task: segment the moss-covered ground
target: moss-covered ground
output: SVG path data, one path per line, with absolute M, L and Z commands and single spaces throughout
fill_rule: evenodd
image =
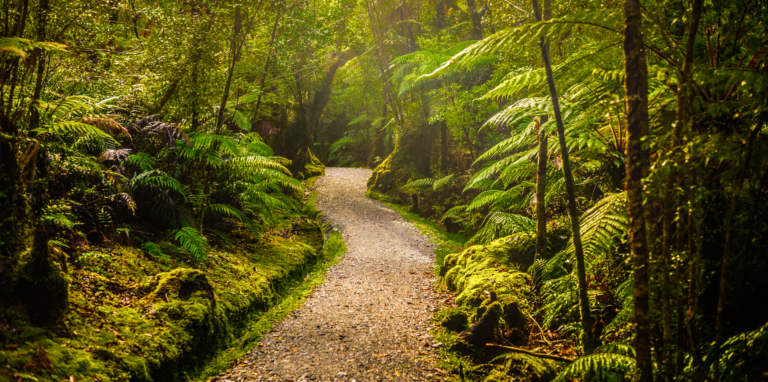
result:
M 71 280 L 68 309 L 63 319 L 44 327 L 33 326 L 22 308 L 11 307 L 0 313 L 0 380 L 23 381 L 172 381 L 192 379 L 202 380 L 223 370 L 233 361 L 258 344 L 260 337 L 271 325 L 300 304 L 312 288 L 321 282 L 324 272 L 345 250 L 341 236 L 336 232 L 325 240 L 311 197 L 305 208 L 305 216 L 285 216 L 272 224 L 272 229 L 258 234 L 233 224 L 228 233 L 229 242 L 213 246 L 205 263 L 182 258 L 158 259 L 139 249 L 116 244 L 84 247 L 69 263 L 68 276 Z
M 486 343 L 492 342 L 515 348 L 526 348 L 534 353 L 540 349 L 531 347 L 529 340 L 531 329 L 535 324 L 531 318 L 533 314 L 531 304 L 532 284 L 530 276 L 524 271 L 530 263 L 535 248 L 535 235 L 528 233 L 513 235 L 495 240 L 487 245 L 475 245 L 464 248 L 466 240 L 463 236 L 446 232 L 441 226 L 410 211 L 410 207 L 390 203 L 385 195 L 373 193 L 369 196 L 382 201 L 412 223 L 436 245 L 435 273 L 439 275 L 436 289 L 450 296 L 446 307 L 435 313 L 433 334 L 443 345 L 440 350 L 440 368 L 452 371 L 451 380 L 458 381 L 472 380 L 497 381 L 519 380 L 536 382 L 550 380 L 563 365 L 559 362 L 530 355 L 523 352 L 506 352 L 510 349 L 485 347 Z

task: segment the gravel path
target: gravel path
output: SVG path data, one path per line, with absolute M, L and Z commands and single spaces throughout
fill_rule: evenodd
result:
M 372 171 L 363 169 L 327 168 L 327 175 L 318 181 L 318 206 L 328 220 L 343 233 L 349 251 L 340 263 L 330 270 L 324 283 L 314 291 L 303 306 L 277 325 L 274 331 L 268 334 L 262 343 L 228 372 L 213 380 L 224 381 L 431 381 L 444 379 L 443 371 L 433 365 L 439 346 L 429 333 L 429 320 L 440 304 L 439 297 L 432 290 L 434 279 L 432 272 L 434 258 L 432 244 L 397 213 L 380 203 L 365 197 L 366 182 Z

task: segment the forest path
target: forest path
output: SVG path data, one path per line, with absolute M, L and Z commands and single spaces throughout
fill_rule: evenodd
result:
M 349 249 L 342 261 L 330 269 L 324 283 L 313 292 L 304 305 L 278 324 L 251 353 L 224 375 L 214 379 L 220 381 L 423 381 L 441 379 L 440 370 L 434 368 L 434 358 L 440 345 L 429 334 L 429 320 L 440 303 L 432 287 L 434 280 L 432 271 L 434 256 L 432 244 L 397 213 L 380 203 L 365 197 L 366 186 L 371 170 L 344 168 L 328 168 L 326 176 L 318 180 L 318 206 L 325 218 L 341 231 Z

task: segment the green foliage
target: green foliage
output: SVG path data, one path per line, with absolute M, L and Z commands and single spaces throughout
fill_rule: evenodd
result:
M 552 382 L 560 382 L 575 378 L 588 378 L 600 381 L 613 381 L 631 377 L 637 372 L 636 363 L 634 357 L 634 350 L 631 346 L 623 344 L 610 344 L 596 349 L 594 354 L 589 355 L 579 358 L 566 367 Z
M 194 228 L 190 227 L 183 227 L 174 231 L 174 239 L 180 243 L 182 247 L 186 249 L 198 262 L 203 262 L 207 260 L 209 249 L 207 238 Z

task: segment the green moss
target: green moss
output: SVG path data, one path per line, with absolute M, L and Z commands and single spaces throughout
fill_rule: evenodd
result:
M 332 232 L 324 243 L 321 253 L 323 259 L 314 266 L 309 269 L 305 281 L 296 280 L 293 284 L 299 284 L 297 288 L 290 289 L 278 303 L 266 311 L 262 312 L 257 312 L 246 319 L 247 324 L 239 334 L 240 339 L 234 342 L 232 346 L 218 353 L 206 366 L 190 376 L 194 380 L 201 382 L 230 368 L 234 361 L 241 358 L 258 344 L 265 334 L 271 330 L 277 322 L 281 320 L 302 304 L 317 286 L 323 282 L 325 275 L 330 268 L 341 260 L 341 256 L 346 253 L 347 249 L 342 236 L 339 232 Z
M 306 163 L 303 168 L 299 171 L 297 175 L 297 179 L 303 180 L 325 175 L 325 165 L 310 151 L 308 154 L 308 159 Z M 301 150 L 297 155 L 297 157 L 301 157 Z
M 530 311 L 528 301 L 531 295 L 530 285 L 531 281 L 530 276 L 520 271 L 516 260 L 525 257 L 535 243 L 535 236 L 528 234 L 518 234 L 496 240 L 485 246 L 477 245 L 470 247 L 458 254 L 453 254 L 446 256 L 443 265 L 447 270 L 445 277 L 446 285 L 453 291 L 457 293 L 456 302 L 459 306 L 470 308 L 480 307 L 486 300 L 490 299 L 491 292 L 495 293 L 500 302 L 504 305 L 515 303 L 524 311 Z
M 276 225 L 292 228 L 288 238 L 266 234 L 255 237 L 248 230 L 238 229 L 228 233 L 232 241 L 229 250 L 213 247 L 206 264 L 195 264 L 176 257 L 166 262 L 148 257 L 139 249 L 115 245 L 107 248 L 89 248 L 70 265 L 69 308 L 52 328 L 40 328 L 29 323 L 26 306 L 0 311 L 0 320 L 7 323 L 0 332 L 3 343 L 0 353 L 0 364 L 10 366 L 7 371 L 12 378 L 36 378 L 41 381 L 60 381 L 72 377 L 77 380 L 124 381 L 178 381 L 186 371 L 200 367 L 218 352 L 238 342 L 237 338 L 254 314 L 261 314 L 282 299 L 280 294 L 296 280 L 303 280 L 307 270 L 323 258 L 318 250 L 324 244 L 320 225 L 314 220 L 300 219 L 295 222 L 287 221 Z
M 395 158 L 397 155 L 397 146 L 391 154 L 374 169 L 371 176 L 367 182 L 367 190 L 366 194 L 369 195 L 374 192 L 380 193 L 384 193 L 396 187 L 395 181 L 394 164 Z

